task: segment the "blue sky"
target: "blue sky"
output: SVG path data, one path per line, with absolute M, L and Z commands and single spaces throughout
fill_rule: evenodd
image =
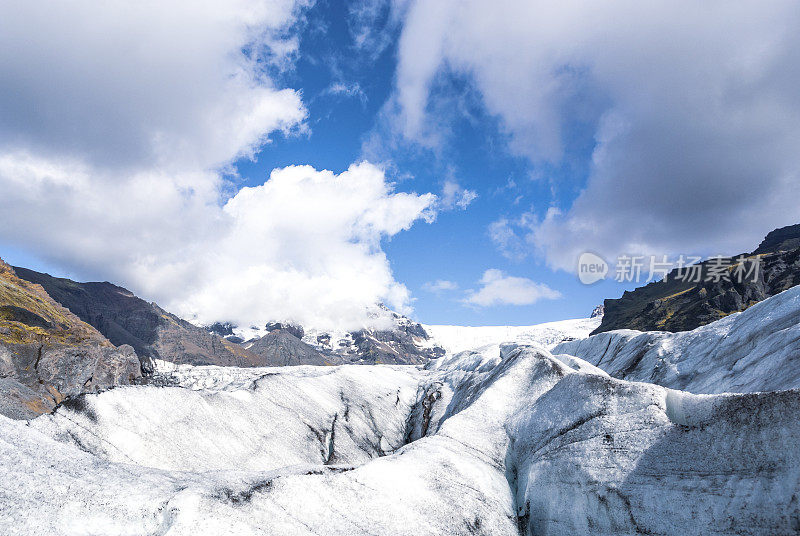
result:
M 396 278 L 410 288 L 414 297 L 414 316 L 422 322 L 479 325 L 504 324 L 527 324 L 585 316 L 606 297 L 618 297 L 623 287 L 609 280 L 589 287 L 580 284 L 574 274 L 550 269 L 538 258 L 510 259 L 503 256 L 489 236 L 489 224 L 504 216 L 513 218 L 529 209 L 544 211 L 552 204 L 569 206 L 586 180 L 587 164 L 593 149 L 592 136 L 577 125 L 569 135 L 575 147 L 562 164 L 536 167 L 527 159 L 510 153 L 496 117 L 489 116 L 469 82 L 454 75 L 444 75 L 439 91 L 459 106 L 465 107 L 469 117 L 455 112 L 447 118 L 449 133 L 442 147 L 431 149 L 402 143 L 381 153 L 400 191 L 438 192 L 449 178 L 479 194 L 467 209 L 442 212 L 432 224 L 420 223 L 384 242 Z M 372 50 L 360 50 L 354 45 L 347 2 L 321 1 L 308 15 L 300 40 L 300 49 L 296 68 L 285 77 L 289 86 L 301 88 L 310 113 L 310 134 L 277 138 L 261 150 L 254 161 L 245 158 L 236 163 L 244 185 L 259 185 L 273 168 L 300 163 L 341 173 L 353 162 L 373 155 L 364 153 L 364 144 L 371 135 L 384 136 L 379 114 L 393 91 L 398 30 L 386 30 L 393 37 L 390 45 L 374 59 Z M 560 291 L 565 297 L 526 305 L 471 306 L 463 304 L 464 290 L 476 288 L 485 269 L 498 268 L 510 275 L 532 279 Z M 425 283 L 440 279 L 458 283 L 458 291 L 434 293 L 424 289 Z M 353 95 L 330 94 L 333 85 L 357 86 L 361 93 Z
M 0 49 L 17 51 L 0 57 L 0 252 L 6 261 L 76 279 L 114 281 L 192 321 L 250 323 L 284 319 L 322 326 L 356 326 L 372 321 L 368 309 L 381 300 L 427 323 L 520 325 L 585 316 L 599 303 L 637 285 L 610 280 L 583 286 L 573 272 L 579 254 L 591 250 L 612 262 L 618 255 L 731 255 L 752 250 L 769 230 L 800 221 L 800 98 L 797 94 L 800 10 L 793 0 L 772 0 L 770 9 L 755 1 L 711 8 L 692 2 L 573 2 L 549 6 L 518 0 L 244 0 L 200 6 L 189 0 L 160 5 L 139 2 L 124 9 L 83 0 L 69 4 L 18 3 L 0 6 Z

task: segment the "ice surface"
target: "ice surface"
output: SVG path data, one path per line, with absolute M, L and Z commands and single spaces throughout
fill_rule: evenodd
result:
M 404 444 L 407 417 L 416 398 L 421 372 L 415 368 L 343 366 L 339 367 L 297 367 L 254 369 L 178 366 L 180 383 L 191 388 L 138 386 L 113 389 L 99 397 L 83 397 L 79 407 L 69 407 L 31 422 L 31 427 L 59 439 L 76 443 L 83 449 L 114 461 L 170 470 L 203 471 L 237 468 L 243 470 L 270 470 L 297 464 L 359 464 L 394 451 Z M 216 374 L 222 378 L 217 384 L 210 381 Z
M 555 347 L 550 327 L 527 345 L 500 343 L 509 333 L 469 342 L 479 348 L 450 354 L 423 367 L 385 365 L 248 369 L 159 364 L 159 372 L 172 386 L 123 387 L 74 399 L 51 414 L 26 423 L 0 417 L 0 534 L 127 535 L 573 535 L 657 535 L 798 534 L 800 524 L 800 390 L 739 394 L 693 394 L 672 388 L 614 378 L 622 370 L 635 379 L 646 373 L 668 385 L 687 378 L 690 365 L 700 369 L 699 387 L 713 380 L 753 386 L 781 382 L 760 376 L 790 369 L 800 307 L 796 293 L 785 293 L 743 313 L 693 332 L 677 335 L 613 333 Z M 640 337 L 650 342 L 635 352 L 625 349 Z M 656 361 L 675 373 L 653 375 Z M 777 364 L 753 364 L 754 357 L 777 360 Z M 591 364 L 568 352 L 594 356 Z

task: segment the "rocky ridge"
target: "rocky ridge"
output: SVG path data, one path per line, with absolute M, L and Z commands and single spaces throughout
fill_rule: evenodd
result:
M 800 224 L 771 231 L 754 252 L 724 259 L 719 263 L 727 266 L 726 278 L 706 277 L 713 272 L 718 261 L 707 260 L 699 265 L 695 274 L 685 280 L 680 276 L 688 274 L 675 268 L 663 281 L 655 281 L 632 291 L 625 291 L 620 299 L 605 299 L 602 324 L 593 332 L 598 333 L 621 329 L 676 332 L 691 330 L 747 308 L 800 283 Z M 739 278 L 732 275 L 739 269 L 746 277 Z

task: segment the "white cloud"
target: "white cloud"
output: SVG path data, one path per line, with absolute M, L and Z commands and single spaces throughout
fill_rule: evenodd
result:
M 233 160 L 254 153 L 273 132 L 302 129 L 306 113 L 299 92 L 278 86 L 276 75 L 290 65 L 298 43 L 291 30 L 302 2 L 241 0 L 227 3 L 163 2 L 146 1 L 128 5 L 88 2 L 13 2 L 0 4 L 0 190 L 0 241 L 30 251 L 83 277 L 115 281 L 177 313 L 199 321 L 228 320 L 243 324 L 284 318 L 322 327 L 355 327 L 370 322 L 367 309 L 380 301 L 402 310 L 410 303 L 407 289 L 395 281 L 380 242 L 422 219 L 431 220 L 436 196 L 396 193 L 380 169 L 364 162 L 338 175 L 301 166 L 276 170 L 262 186 L 239 190 L 224 175 Z
M 457 283 L 452 281 L 439 279 L 432 282 L 427 282 L 422 285 L 422 288 L 426 291 L 438 294 L 446 291 L 450 291 L 457 290 L 459 287 Z
M 410 302 L 408 290 L 394 280 L 380 241 L 427 217 L 437 197 L 394 192 L 381 169 L 367 163 L 356 165 L 339 175 L 305 166 L 294 166 L 274 171 L 262 186 L 242 189 L 223 206 L 205 203 L 199 195 L 184 195 L 179 182 L 190 183 L 196 178 L 141 174 L 122 184 L 92 174 L 78 164 L 40 161 L 27 156 L 0 157 L 0 183 L 9 194 L 0 199 L 0 208 L 6 219 L 3 235 L 77 271 L 120 282 L 182 316 L 204 323 L 222 319 L 246 325 L 276 319 L 291 320 L 312 326 L 354 328 L 383 319 L 370 320 L 367 314 L 379 301 L 406 313 Z
M 561 293 L 544 284 L 535 282 L 526 278 L 510 276 L 497 269 L 487 269 L 480 280 L 481 289 L 469 291 L 464 301 L 466 304 L 483 307 L 498 305 L 530 305 L 542 299 L 557 299 L 561 297 Z
M 478 197 L 477 193 L 473 190 L 466 189 L 462 187 L 456 182 L 452 180 L 448 180 L 444 183 L 440 204 L 443 209 L 450 210 L 457 208 L 464 210 Z
M 551 266 L 571 268 L 578 252 L 589 249 L 611 256 L 624 250 L 662 253 L 708 250 L 736 253 L 752 248 L 770 228 L 800 221 L 800 94 L 796 89 L 800 81 L 800 3 L 790 0 L 697 3 L 683 0 L 588 2 L 572 0 L 550 4 L 508 0 L 488 3 L 477 0 L 415 0 L 407 8 L 399 48 L 394 107 L 396 130 L 427 145 L 439 119 L 426 111 L 438 108 L 431 88 L 443 71 L 467 76 L 479 91 L 488 112 L 499 118 L 513 151 L 538 163 L 561 163 L 575 124 L 592 130 L 596 143 L 585 188 L 571 206 L 551 210 L 524 239 L 544 251 Z
M 205 262 L 201 262 L 202 278 L 186 299 L 176 301 L 175 308 L 187 316 L 197 315 L 204 322 L 221 316 L 241 323 L 272 318 L 287 319 L 313 326 L 334 327 L 338 326 L 361 327 L 367 311 L 381 301 L 398 310 L 408 312 L 409 291 L 393 279 L 388 260 L 380 247 L 380 240 L 409 228 L 416 220 L 423 218 L 436 200 L 432 194 L 419 195 L 393 192 L 382 171 L 370 163 L 356 165 L 339 175 L 305 166 L 296 166 L 274 171 L 263 186 L 243 189 L 224 206 L 223 213 L 229 227 L 216 243 L 205 245 Z
M 403 13 L 407 7 L 408 0 L 351 0 L 348 4 L 348 24 L 353 44 L 359 52 L 367 52 L 373 60 L 377 59 L 392 43 Z

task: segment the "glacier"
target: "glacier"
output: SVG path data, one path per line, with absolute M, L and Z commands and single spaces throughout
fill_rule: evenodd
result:
M 696 393 L 750 392 L 800 388 L 800 287 L 794 287 L 756 304 L 743 311 L 690 331 L 673 333 L 624 330 L 606 332 L 584 339 L 565 342 L 556 346 L 552 352 L 569 354 L 583 359 L 618 378 L 646 382 Z
M 579 323 L 563 323 L 564 334 L 553 337 L 550 327 L 521 341 L 501 342 L 502 335 L 474 334 L 475 348 L 452 352 L 423 366 L 359 365 L 244 368 L 156 363 L 164 384 L 121 387 L 72 398 L 51 413 L 26 422 L 0 418 L 0 530 L 3 534 L 128 535 L 352 535 L 797 534 L 800 527 L 800 390 L 793 389 L 800 293 L 789 291 L 699 330 L 671 335 L 619 331 L 561 344 Z M 738 393 L 699 393 L 715 381 Z M 698 366 L 699 380 L 686 381 L 691 366 Z M 770 384 L 780 391 L 750 393 Z M 757 365 L 756 359 L 777 361 Z

